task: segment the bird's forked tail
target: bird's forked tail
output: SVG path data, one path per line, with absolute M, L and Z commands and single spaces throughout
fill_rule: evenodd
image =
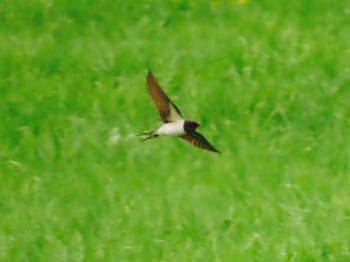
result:
M 140 140 L 143 141 L 154 138 L 158 137 L 159 135 L 155 133 L 155 129 L 154 131 L 146 132 L 139 134 L 136 135 L 139 136 L 148 136 Z

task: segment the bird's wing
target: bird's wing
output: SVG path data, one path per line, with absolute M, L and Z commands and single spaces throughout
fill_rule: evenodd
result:
M 199 133 L 195 131 L 191 132 L 189 132 L 186 134 L 179 137 L 187 141 L 193 145 L 203 149 L 208 150 L 214 152 L 220 153 L 215 147 L 210 144 L 206 138 Z
M 156 79 L 152 72 L 150 70 L 147 76 L 147 84 L 149 91 L 151 97 L 156 107 L 161 118 L 165 123 L 183 119 L 182 115 L 180 111 L 177 107 L 168 97 L 162 89 Z

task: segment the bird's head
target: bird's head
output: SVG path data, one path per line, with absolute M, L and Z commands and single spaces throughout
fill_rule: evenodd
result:
M 196 122 L 192 121 L 190 121 L 186 120 L 184 123 L 184 130 L 187 132 L 191 132 L 196 130 L 196 129 L 201 125 Z

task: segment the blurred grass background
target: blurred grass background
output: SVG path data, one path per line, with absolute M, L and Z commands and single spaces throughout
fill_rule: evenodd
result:
M 347 261 L 350 257 L 350 199 L 349 195 L 350 155 L 350 64 L 350 5 L 348 1 L 237 1 L 230 0 L 196 1 L 174 0 L 165 2 L 153 1 L 91 1 L 87 0 L 27 1 L 1 0 L 0 8 L 0 261 Z M 154 129 L 161 124 L 146 89 L 145 77 L 149 68 L 153 70 L 162 86 L 187 117 L 202 123 L 200 130 L 223 154 L 219 155 L 197 149 L 178 139 L 162 139 L 141 143 L 133 134 Z

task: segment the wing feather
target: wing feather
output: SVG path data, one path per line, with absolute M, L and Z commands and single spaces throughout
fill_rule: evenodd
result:
M 203 136 L 199 133 L 195 131 L 191 132 L 188 132 L 187 134 L 180 136 L 180 137 L 193 145 L 203 149 L 218 153 L 220 153 L 215 147 L 211 145 L 209 141 Z
M 162 89 L 152 72 L 151 70 L 150 70 L 147 76 L 147 84 L 151 98 L 161 118 L 165 123 L 183 119 L 182 115 L 180 111 L 177 107 L 169 98 Z

